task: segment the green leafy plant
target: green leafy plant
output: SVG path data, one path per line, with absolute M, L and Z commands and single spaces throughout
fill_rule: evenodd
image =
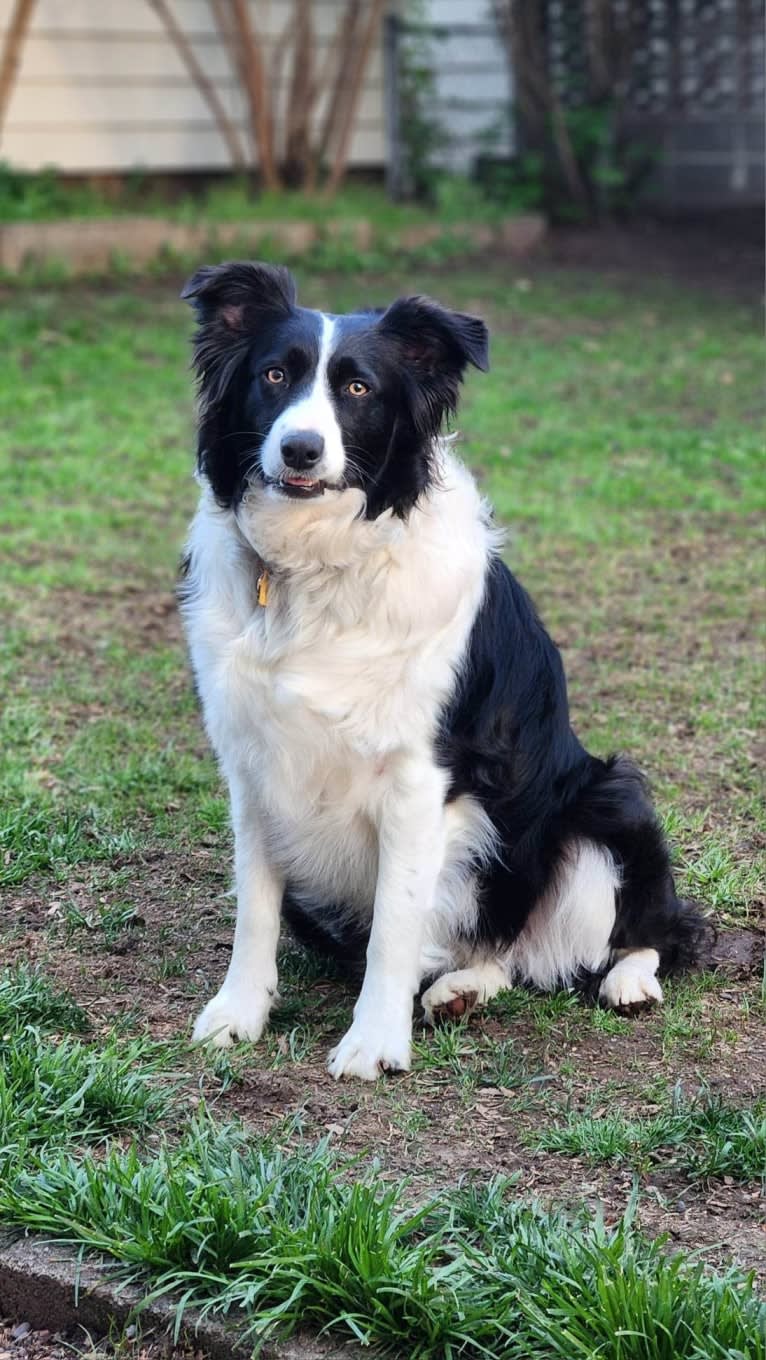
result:
M 400 30 L 396 96 L 399 104 L 400 135 L 403 149 L 405 182 L 401 187 L 408 195 L 433 200 L 442 171 L 439 161 L 448 135 L 437 109 L 435 72 L 438 59 L 438 31 L 424 26 L 424 6 L 419 2 L 408 16 L 410 22 Z
M 177 1145 L 164 1142 L 150 1157 L 116 1147 L 100 1158 L 66 1151 L 38 1154 L 0 1184 L 0 1217 L 112 1255 L 151 1298 L 175 1294 L 177 1332 L 187 1306 L 240 1322 L 256 1345 L 306 1326 L 402 1351 L 419 1360 L 443 1360 L 470 1352 L 494 1360 L 598 1354 L 603 1360 L 700 1360 L 701 1356 L 746 1354 L 762 1360 L 764 1309 L 741 1274 L 714 1276 L 642 1238 L 634 1229 L 632 1208 L 614 1227 L 585 1215 L 572 1218 L 515 1200 L 506 1179 L 462 1188 L 409 1208 L 407 1187 L 399 1182 L 381 1191 L 375 1167 L 366 1172 L 336 1163 L 325 1142 L 287 1155 L 272 1143 L 253 1144 L 237 1126 L 214 1126 L 203 1112 Z

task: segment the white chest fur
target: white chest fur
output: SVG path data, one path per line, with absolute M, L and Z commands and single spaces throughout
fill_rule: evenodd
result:
M 481 598 L 493 534 L 473 480 L 444 448 L 440 483 L 404 523 L 386 514 L 371 522 L 359 517 L 360 499 L 357 492 L 327 493 L 320 501 L 288 502 L 260 489 L 234 515 L 218 509 L 206 491 L 190 532 L 191 580 L 184 615 L 208 731 L 226 776 L 245 776 L 268 836 L 272 855 L 294 888 L 363 910 L 371 910 L 377 869 L 377 833 L 382 805 L 416 762 L 434 763 L 433 742 L 440 711 L 452 688 Z M 269 565 L 269 599 L 265 609 L 256 603 L 258 556 Z

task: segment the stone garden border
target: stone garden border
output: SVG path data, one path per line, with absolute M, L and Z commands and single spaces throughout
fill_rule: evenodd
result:
M 26 267 L 62 265 L 72 274 L 105 272 L 122 262 L 132 265 L 149 264 L 168 251 L 177 256 L 197 255 L 207 247 L 219 250 L 227 246 L 256 251 L 264 242 L 286 258 L 300 257 L 324 240 L 347 243 L 349 249 L 365 252 L 379 246 L 389 252 L 417 251 L 439 242 L 454 242 L 456 252 L 494 249 L 521 256 L 536 248 L 546 232 L 545 218 L 534 213 L 504 218 L 492 224 L 466 223 L 423 223 L 383 232 L 367 219 L 348 221 L 333 219 L 321 224 L 305 221 L 242 222 L 185 224 L 157 217 L 125 216 L 22 223 L 0 223 L 0 270 L 12 276 Z
M 132 1312 L 142 1295 L 136 1287 L 121 1287 L 115 1282 L 114 1271 L 93 1255 L 81 1258 L 75 1249 L 34 1236 L 0 1238 L 0 1316 L 54 1332 L 81 1326 L 94 1338 L 120 1333 L 134 1321 L 142 1339 L 171 1343 L 175 1315 L 171 1302 L 163 1299 L 150 1304 L 134 1319 Z M 210 1360 L 247 1360 L 252 1345 L 237 1342 L 236 1328 L 224 1328 L 219 1322 L 207 1320 L 200 1323 L 190 1310 L 186 1316 L 182 1336 Z M 286 1342 L 265 1346 L 262 1360 L 360 1360 L 370 1352 L 355 1345 L 297 1336 Z

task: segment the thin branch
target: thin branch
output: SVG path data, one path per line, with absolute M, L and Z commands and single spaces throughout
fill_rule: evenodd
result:
M 272 121 L 275 131 L 275 157 L 279 162 L 282 158 L 279 152 L 279 147 L 285 139 L 278 137 L 280 119 L 283 70 L 286 58 L 293 40 L 293 24 L 291 14 L 284 28 L 272 48 L 270 65 L 271 69 L 270 81 L 271 87 L 271 111 Z
M 363 82 L 376 34 L 381 24 L 386 0 L 371 0 L 368 22 L 350 74 L 348 95 L 332 169 L 327 182 L 326 191 L 328 195 L 336 191 L 342 180 L 346 169 L 355 118 L 363 86 Z
M 281 187 L 280 178 L 275 165 L 273 127 L 271 114 L 269 92 L 260 43 L 252 24 L 247 0 L 231 0 L 238 38 L 243 57 L 244 82 L 249 105 L 254 138 L 257 147 L 260 169 L 265 187 L 270 190 L 277 190 Z
M 166 0 L 148 0 L 148 4 L 157 14 L 165 28 L 169 38 L 211 111 L 221 133 L 228 147 L 233 163 L 242 169 L 246 167 L 246 157 L 237 132 L 229 117 L 214 85 L 205 73 L 196 56 L 189 41 L 176 20 Z
M 0 60 L 0 130 L 2 128 L 15 84 L 23 48 L 35 2 L 35 0 L 16 0 L 7 31 Z
M 285 165 L 288 183 L 296 184 L 307 178 L 310 159 L 310 127 L 315 91 L 313 63 L 314 59 L 314 46 L 312 16 L 312 0 L 294 0 L 292 21 L 294 30 L 293 60 L 286 112 Z
M 330 77 L 335 65 L 335 74 L 328 106 L 315 151 L 314 162 L 317 169 L 325 159 L 329 148 L 336 135 L 346 101 L 348 89 L 346 75 L 351 66 L 361 10 L 361 0 L 349 0 L 345 13 L 341 17 L 328 56 L 323 82 L 329 83 Z

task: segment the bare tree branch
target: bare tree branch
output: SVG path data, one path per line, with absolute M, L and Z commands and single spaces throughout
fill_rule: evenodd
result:
M 245 86 L 245 77 L 242 54 L 232 29 L 232 18 L 230 0 L 209 0 L 214 22 L 227 56 L 232 75 L 237 79 L 239 92 L 244 94 Z M 245 138 L 248 164 L 258 155 L 251 129 L 249 125 Z
M 361 0 L 349 0 L 346 10 L 339 21 L 334 40 L 329 53 L 325 79 L 328 85 L 332 74 L 334 61 L 335 68 L 332 90 L 322 129 L 319 134 L 314 155 L 315 164 L 318 169 L 326 158 L 330 146 L 337 135 L 348 94 L 347 72 L 351 68 L 361 12 Z
M 281 183 L 275 161 L 273 126 L 270 102 L 269 87 L 265 71 L 261 45 L 252 24 L 247 0 L 231 0 L 238 39 L 243 57 L 244 82 L 249 105 L 254 139 L 257 147 L 260 170 L 265 187 L 271 190 L 279 190 Z
M 166 31 L 169 38 L 211 111 L 229 150 L 233 163 L 243 169 L 246 165 L 246 157 L 238 135 L 213 84 L 205 73 L 196 56 L 189 41 L 176 20 L 166 0 L 148 0 L 148 4 L 156 12 Z
M 371 0 L 367 23 L 349 77 L 348 93 L 332 168 L 325 188 L 328 195 L 336 191 L 342 180 L 346 170 L 355 117 L 362 91 L 364 79 L 376 34 L 380 30 L 386 0 Z
M 7 31 L 0 60 L 0 131 L 3 125 L 15 83 L 25 40 L 34 6 L 36 0 L 16 0 Z

